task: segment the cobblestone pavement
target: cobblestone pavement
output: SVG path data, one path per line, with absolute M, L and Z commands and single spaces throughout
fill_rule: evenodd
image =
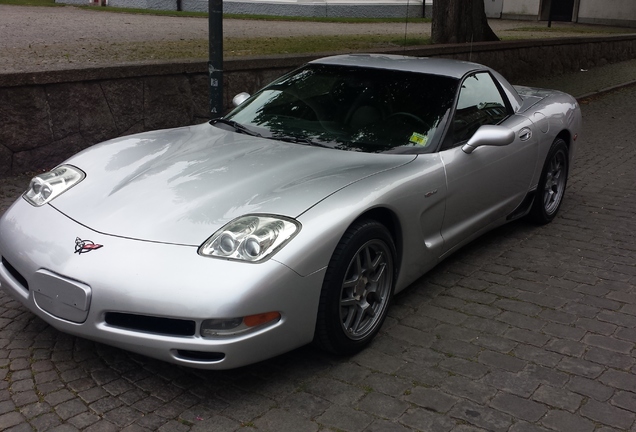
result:
M 634 345 L 636 341 L 636 158 L 634 108 L 636 85 L 582 101 L 585 132 L 581 138 L 561 214 L 549 226 L 537 227 L 520 220 L 487 234 L 453 256 L 398 296 L 385 326 L 370 348 L 351 358 L 336 358 L 309 346 L 259 364 L 231 371 L 197 371 L 157 361 L 55 331 L 3 293 L 0 297 L 0 429 L 15 431 L 147 431 L 321 431 L 493 431 L 522 432 L 545 431 L 605 432 L 636 429 L 636 367 Z M 27 177 L 3 180 L 0 212 L 20 193 Z

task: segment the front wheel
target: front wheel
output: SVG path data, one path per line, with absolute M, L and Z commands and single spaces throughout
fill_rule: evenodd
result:
M 567 179 L 569 166 L 569 157 L 568 148 L 564 140 L 557 138 L 552 145 L 549 152 L 543 167 L 536 194 L 530 214 L 531 219 L 538 224 L 546 224 L 552 221 L 558 212 L 564 196 L 567 183 Z
M 322 348 L 340 355 L 352 354 L 359 351 L 370 342 L 379 330 L 386 316 L 392 297 L 396 278 L 395 253 L 394 243 L 388 230 L 381 223 L 371 220 L 365 220 L 352 225 L 346 232 L 337 247 L 327 269 L 321 293 L 314 341 Z

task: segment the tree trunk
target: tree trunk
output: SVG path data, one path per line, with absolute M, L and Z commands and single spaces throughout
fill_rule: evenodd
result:
M 432 25 L 432 41 L 437 44 L 452 43 L 478 42 L 485 41 L 498 41 L 499 39 L 489 26 L 485 12 L 484 0 L 433 0 Z

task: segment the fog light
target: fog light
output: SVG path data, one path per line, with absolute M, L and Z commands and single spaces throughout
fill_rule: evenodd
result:
M 216 336 L 221 332 L 226 332 L 235 329 L 242 324 L 243 320 L 242 318 L 232 318 L 228 319 L 210 319 L 202 321 L 200 333 L 202 337 Z

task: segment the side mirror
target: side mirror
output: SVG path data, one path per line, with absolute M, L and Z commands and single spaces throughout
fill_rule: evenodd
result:
M 234 107 L 237 107 L 247 100 L 250 96 L 251 95 L 245 92 L 242 92 L 238 94 L 232 99 L 232 103 Z
M 503 126 L 489 125 L 485 125 L 480 127 L 464 146 L 462 147 L 462 151 L 468 154 L 472 153 L 477 148 L 481 146 L 505 146 L 511 144 L 514 140 L 515 136 L 514 131 Z

